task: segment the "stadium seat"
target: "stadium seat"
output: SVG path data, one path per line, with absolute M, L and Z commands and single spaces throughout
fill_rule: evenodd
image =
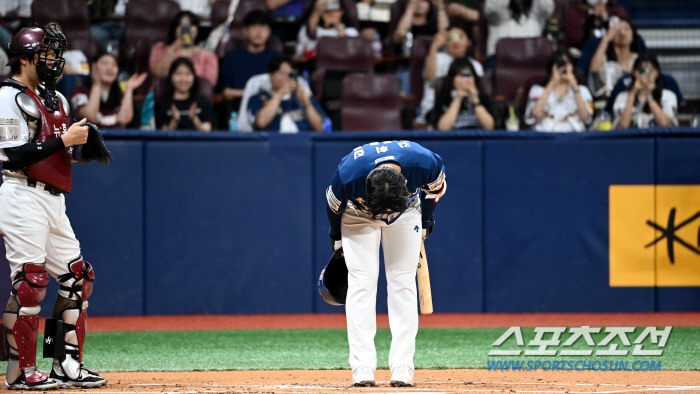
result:
M 401 130 L 401 115 L 400 82 L 397 77 L 387 74 L 350 74 L 343 79 L 341 105 L 342 129 L 346 131 L 378 131 Z
M 410 81 L 410 89 L 417 109 L 420 105 L 421 101 L 423 97 L 424 83 L 423 71 L 425 66 L 426 57 L 427 57 L 432 40 L 432 37 L 421 36 L 414 39 L 409 63 Z
M 348 74 L 353 72 L 366 73 L 373 73 L 374 58 L 370 42 L 362 37 L 322 37 L 319 41 L 317 47 L 316 70 L 314 74 L 314 92 L 317 98 L 322 101 L 338 100 L 340 96 L 343 78 Z
M 90 27 L 90 17 L 87 3 L 83 0 L 66 0 L 58 2 L 54 0 L 34 0 L 32 4 L 32 16 L 34 21 L 42 26 L 51 21 L 58 22 L 61 26 L 68 42 L 68 48 L 80 50 L 85 54 L 90 62 L 97 53 L 99 49 L 97 41 L 92 37 Z
M 168 76 L 157 79 L 154 84 L 153 91 L 154 97 L 154 101 L 156 102 L 161 99 L 167 94 L 168 84 Z M 213 87 L 209 81 L 205 78 L 197 77 L 198 85 L 198 95 L 203 97 L 212 102 L 213 98 Z
M 547 60 L 552 51 L 551 42 L 545 37 L 534 37 L 532 38 L 504 38 L 498 41 L 496 48 L 495 61 L 495 95 L 503 96 L 507 103 L 517 105 L 522 95 L 528 93 L 523 91 L 523 86 L 527 80 L 534 76 L 545 77 Z
M 149 71 L 149 60 L 150 50 L 153 45 L 158 42 L 166 39 L 169 27 L 173 18 L 180 10 L 179 4 L 173 0 L 132 0 L 127 3 L 125 15 L 125 31 L 126 55 L 127 59 L 134 59 L 135 65 L 135 72 L 140 72 Z

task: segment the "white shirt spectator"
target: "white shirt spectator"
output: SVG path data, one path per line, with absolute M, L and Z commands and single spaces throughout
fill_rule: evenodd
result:
M 530 112 L 544 92 L 545 88 L 539 85 L 535 85 L 530 89 L 525 117 L 525 122 L 537 131 L 550 132 L 575 132 L 585 131 L 592 120 L 592 112 L 593 100 L 592 95 L 587 87 L 579 85 L 581 95 L 588 107 L 589 113 L 588 119 L 581 119 L 578 113 L 574 90 L 568 89 L 567 93 L 561 97 L 552 92 L 547 98 L 547 102 L 539 119 L 532 116 Z
M 656 126 L 656 122 L 653 113 L 649 112 L 643 112 L 644 105 L 640 103 L 636 103 L 633 108 L 629 128 L 647 128 Z M 662 92 L 660 105 L 664 113 L 670 117 L 674 126 L 678 126 L 677 113 L 678 103 L 677 96 L 671 90 L 665 89 Z M 623 91 L 617 96 L 613 105 L 613 112 L 615 116 L 614 121 L 613 128 L 617 128 L 620 120 L 620 117 L 624 110 L 629 96 L 629 91 Z
M 420 104 L 421 116 L 425 117 L 430 110 L 434 108 L 435 94 L 435 81 L 427 81 L 424 69 L 423 76 L 425 78 L 423 97 Z M 449 69 L 454 59 L 450 55 L 445 52 L 438 52 L 436 55 L 436 79 L 444 77 L 448 74 Z M 469 59 L 475 70 L 477 76 L 483 77 L 484 71 L 482 65 L 477 61 L 471 58 Z
M 9 19 L 14 18 L 31 18 L 32 15 L 31 10 L 31 5 L 34 0 L 0 0 L 0 16 L 5 17 Z
M 211 15 L 211 9 L 209 0 L 176 0 L 180 5 L 181 9 L 189 11 L 202 18 L 206 19 L 210 19 Z
M 297 40 L 296 51 L 296 56 L 304 56 L 306 52 L 314 52 L 316 48 L 318 41 L 321 37 L 338 37 L 338 31 L 335 27 L 331 28 L 325 28 L 320 25 L 316 27 L 316 39 L 309 38 L 307 34 L 307 26 L 303 25 L 299 31 Z M 357 30 L 353 27 L 345 27 L 345 32 L 348 37 L 357 37 L 359 34 Z
M 250 98 L 261 91 L 272 91 L 272 84 L 269 73 L 254 75 L 246 83 L 238 113 L 238 131 L 245 132 L 251 132 L 254 130 L 251 122 L 255 119 L 248 116 L 248 103 Z M 303 87 L 306 92 L 309 96 L 313 96 L 310 87 L 305 79 L 301 77 L 297 79 L 298 84 Z
M 497 42 L 502 38 L 513 38 L 536 37 L 541 36 L 547 20 L 554 10 L 555 6 L 554 0 L 533 0 L 531 9 L 527 16 L 522 15 L 519 21 L 515 21 L 512 17 L 509 7 L 510 0 L 485 0 L 484 12 L 488 22 L 487 56 L 491 56 L 495 54 Z
M 86 56 L 82 51 L 78 50 L 68 50 L 64 52 L 63 57 L 65 60 L 65 64 L 74 70 L 75 74 L 84 75 L 90 75 L 90 64 Z

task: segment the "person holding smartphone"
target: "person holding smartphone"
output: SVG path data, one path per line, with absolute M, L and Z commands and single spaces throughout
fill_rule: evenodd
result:
M 480 128 L 488 130 L 492 130 L 496 124 L 493 115 L 493 107 L 491 98 L 485 93 L 480 80 L 469 58 L 463 57 L 455 60 L 450 67 L 437 96 L 435 106 L 428 116 L 433 126 L 440 131 L 447 131 L 457 129 L 465 129 Z
M 623 129 L 630 128 L 669 127 L 678 125 L 677 116 L 678 98 L 672 91 L 664 88 L 660 65 L 656 57 L 652 54 L 645 53 L 640 55 L 634 63 L 632 75 L 634 80 L 628 89 L 618 95 L 613 106 L 615 117 L 613 127 Z
M 547 75 L 541 83 L 533 86 L 530 90 L 525 117 L 525 122 L 537 131 L 556 132 L 585 131 L 592 121 L 593 117 L 593 98 L 587 87 L 579 85 L 574 73 L 570 55 L 565 51 L 558 51 L 551 55 L 547 64 Z
M 188 58 L 192 61 L 197 76 L 208 80 L 213 87 L 217 83 L 219 67 L 217 55 L 212 52 L 196 45 L 199 28 L 199 18 L 190 11 L 180 11 L 171 22 L 166 41 L 157 42 L 151 50 L 149 61 L 151 74 L 158 78 L 167 76 L 173 60 L 182 57 Z
M 294 63 L 290 58 L 283 56 L 277 56 L 270 61 L 268 68 L 272 87 L 271 91 L 262 91 L 251 97 L 247 106 L 248 118 L 252 120 L 254 130 L 261 131 L 278 131 L 282 133 L 296 133 L 300 131 L 322 131 L 325 114 L 319 103 L 300 86 L 298 82 L 299 75 L 294 68 Z

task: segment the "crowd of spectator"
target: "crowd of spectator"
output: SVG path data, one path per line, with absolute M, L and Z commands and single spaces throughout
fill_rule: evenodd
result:
M 312 91 L 318 41 L 323 37 L 364 37 L 372 42 L 378 72 L 394 74 L 401 82 L 401 92 L 409 106 L 410 122 L 435 131 L 502 128 L 506 117 L 520 114 L 522 127 L 545 132 L 566 132 L 605 129 L 600 120 L 610 120 L 613 129 L 678 126 L 677 113 L 684 97 L 672 76 L 663 73 L 657 57 L 647 49 L 625 9 L 614 0 L 571 0 L 562 20 L 553 19 L 556 0 L 396 0 L 387 24 L 364 24 L 357 21 L 355 0 L 265 0 L 263 9 L 251 9 L 235 27 L 245 42 L 230 50 L 212 30 L 216 50 L 203 44 L 211 26 L 200 23 L 211 19 L 216 0 L 176 0 L 181 10 L 173 17 L 166 35 L 150 48 L 147 72 L 128 74 L 130 60 L 118 52 L 124 40 L 124 14 L 130 0 L 109 0 L 110 18 L 96 19 L 90 30 L 100 49 L 91 62 L 83 52 L 74 48 L 65 52 L 66 68 L 58 86 L 69 99 L 73 118 L 85 118 L 103 127 L 127 128 L 152 125 L 156 130 L 317 132 L 330 131 L 333 109 L 325 105 L 322 92 Z M 552 50 L 541 80 L 519 82 L 525 96 L 521 103 L 505 101 L 494 93 L 497 44 L 503 38 L 544 37 L 551 39 Z M 31 22 L 31 0 L 12 0 L 0 5 L 0 44 L 6 49 L 11 35 Z M 429 42 L 422 72 L 422 96 L 413 104 L 409 62 L 412 42 L 422 37 Z M 6 53 L 0 49 L 0 75 L 9 76 L 9 68 L 4 68 Z M 333 118 L 332 130 L 343 129 Z

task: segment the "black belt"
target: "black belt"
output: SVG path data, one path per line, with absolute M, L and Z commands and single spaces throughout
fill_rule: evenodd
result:
M 44 184 L 43 188 L 46 192 L 47 191 L 53 195 L 57 196 L 62 195 L 63 191 L 55 187 L 32 178 L 27 178 L 27 186 L 36 188 L 39 186 L 38 183 Z

